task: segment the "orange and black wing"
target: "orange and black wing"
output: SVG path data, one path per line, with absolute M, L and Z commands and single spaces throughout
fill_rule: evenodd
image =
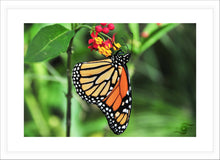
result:
M 97 104 L 102 100 L 105 99 L 108 94 L 109 94 L 116 84 L 119 78 L 121 70 L 115 68 L 112 64 L 112 60 L 110 59 L 104 59 L 104 60 L 85 62 L 76 64 L 73 69 L 72 80 L 73 78 L 73 83 L 76 89 L 76 91 L 80 97 L 88 102 L 88 103 Z
M 115 134 L 122 134 L 127 127 L 130 116 L 132 103 L 130 82 L 128 72 L 126 66 L 114 66 L 111 59 L 105 59 L 103 60 L 95 61 L 79 63 L 75 65 L 73 69 L 72 80 L 73 78 L 73 83 L 79 96 L 83 99 L 87 101 L 88 103 L 97 104 L 97 105 L 105 115 L 108 121 L 109 126 Z
M 124 131 L 127 127 L 129 120 L 131 112 L 132 101 L 131 92 L 130 82 L 128 73 L 127 68 L 122 67 L 124 66 L 120 66 L 117 68 L 121 68 L 121 75 L 114 88 L 108 96 L 104 99 L 98 105 L 102 111 L 105 115 L 108 121 L 108 123 L 112 131 L 116 134 L 120 134 L 124 132 Z

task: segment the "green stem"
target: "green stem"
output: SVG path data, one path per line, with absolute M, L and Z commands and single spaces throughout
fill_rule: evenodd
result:
M 67 117 L 66 122 L 67 128 L 66 133 L 66 137 L 70 137 L 71 120 L 71 106 L 72 90 L 71 74 L 71 65 L 72 49 L 72 45 L 74 36 L 73 36 L 70 41 L 67 51 L 67 77 L 68 87 L 68 91 L 66 95 L 67 99 Z M 73 31 L 73 24 L 71 24 L 71 27 Z
M 99 32 L 99 34 L 106 37 L 110 39 L 113 39 L 111 37 L 106 34 L 105 34 L 101 32 Z
M 98 35 L 104 40 L 105 42 L 105 39 L 102 35 Z
M 80 25 L 75 29 L 78 30 L 81 28 L 87 28 L 91 30 L 92 30 L 92 27 L 91 27 L 87 25 Z

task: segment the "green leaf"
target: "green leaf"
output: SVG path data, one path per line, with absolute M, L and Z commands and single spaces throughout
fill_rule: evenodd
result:
M 66 52 L 67 49 L 70 41 L 73 36 L 74 36 L 75 33 L 72 29 L 71 31 L 62 26 L 58 24 L 54 24 L 56 25 L 52 25 L 42 28 L 33 39 L 28 48 L 27 53 L 24 59 L 25 62 L 38 62 L 51 59 L 57 56 L 62 53 Z
M 151 46 L 164 35 L 172 29 L 176 27 L 179 24 L 174 23 L 170 23 L 168 24 L 164 24 L 156 29 L 156 30 L 153 31 L 154 26 L 152 26 L 148 27 L 149 31 L 148 33 L 151 33 L 147 39 L 146 37 L 146 42 L 145 40 L 140 49 L 140 53 L 141 53 L 147 49 Z M 147 27 L 146 30 L 144 31 L 147 31 Z

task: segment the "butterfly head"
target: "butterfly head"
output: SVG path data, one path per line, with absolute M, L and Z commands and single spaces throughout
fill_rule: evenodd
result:
M 112 61 L 116 63 L 118 63 L 118 65 L 124 65 L 129 61 L 131 54 L 129 53 L 125 54 L 124 52 L 120 51 L 119 51 L 114 55 L 112 57 Z

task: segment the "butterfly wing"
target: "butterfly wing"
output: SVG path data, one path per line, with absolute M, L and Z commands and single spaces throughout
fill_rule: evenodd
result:
M 128 72 L 126 66 L 117 66 L 117 68 L 113 65 L 111 59 L 104 59 L 104 60 L 85 62 L 76 64 L 73 69 L 72 80 L 73 78 L 73 83 L 79 96 L 83 99 L 87 101 L 88 103 L 97 104 L 97 105 L 105 115 L 108 121 L 108 123 L 112 131 L 116 134 L 122 134 L 127 127 L 130 116 L 132 99 L 131 98 L 131 90 L 129 77 Z
M 131 112 L 132 101 L 131 92 L 130 82 L 127 69 L 121 66 L 118 67 L 122 69 L 122 70 L 120 78 L 114 88 L 108 96 L 99 104 L 100 108 L 105 114 L 108 121 L 108 123 L 112 131 L 116 134 L 120 134 L 124 132 L 124 131 L 127 127 L 129 120 Z
M 85 62 L 76 64 L 73 69 L 72 80 L 73 78 L 73 83 L 76 89 L 76 91 L 81 98 L 85 100 L 89 103 L 96 104 L 105 98 L 109 94 L 116 84 L 117 81 L 120 75 L 121 70 L 120 69 L 116 69 L 112 64 L 112 60 L 110 59 L 104 59 L 104 60 Z

